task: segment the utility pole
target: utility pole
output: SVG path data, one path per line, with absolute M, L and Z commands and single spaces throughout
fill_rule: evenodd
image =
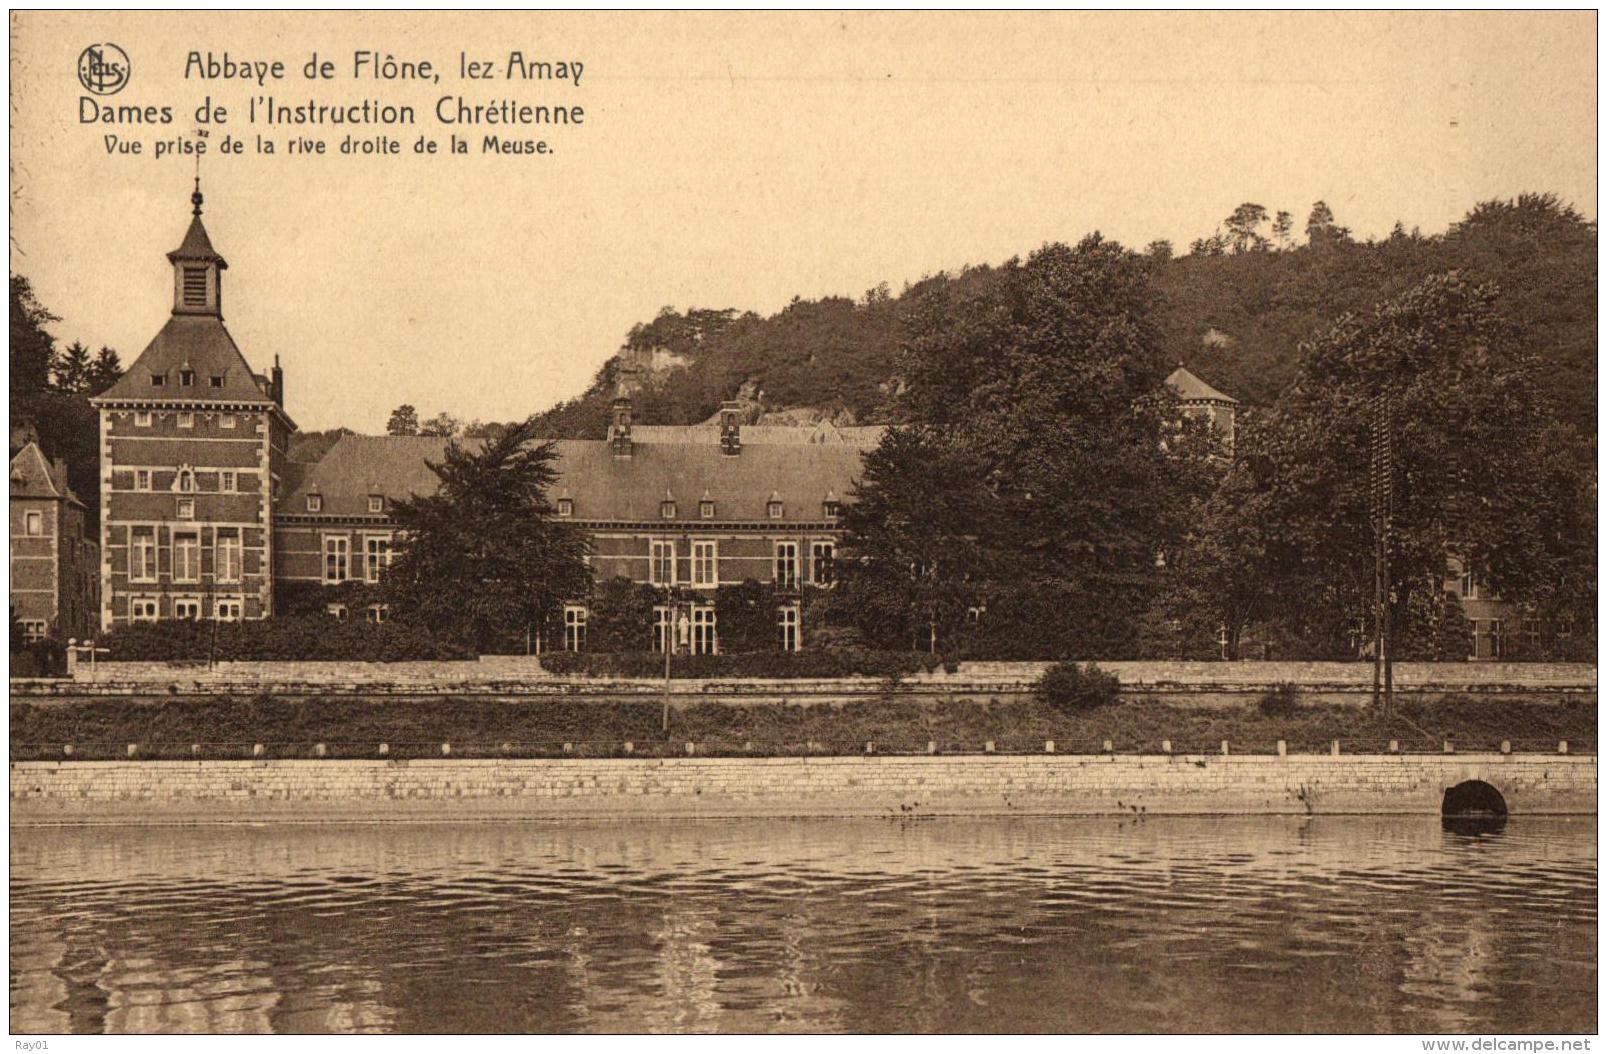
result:
M 1390 706 L 1392 699 L 1392 591 L 1389 556 L 1392 540 L 1395 490 L 1395 461 L 1392 396 L 1382 391 L 1370 400 L 1370 510 L 1374 536 L 1374 609 L 1375 631 L 1373 701 L 1375 706 Z

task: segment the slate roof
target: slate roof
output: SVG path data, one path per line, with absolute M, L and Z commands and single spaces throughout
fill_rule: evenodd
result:
M 10 465 L 10 498 L 21 498 L 65 500 L 75 504 L 82 504 L 68 485 L 64 463 L 53 464 L 47 460 L 36 443 L 28 442 L 12 459 Z
M 166 402 L 227 402 L 272 403 L 265 386 L 261 385 L 220 318 L 210 315 L 174 314 L 126 372 L 113 386 L 92 402 L 128 400 L 158 400 Z M 187 368 L 196 374 L 193 387 L 181 387 L 179 373 Z M 152 385 L 152 374 L 160 374 L 166 379 L 161 386 Z M 211 377 L 223 376 L 223 387 L 212 388 Z
M 1180 365 L 1166 380 L 1166 384 L 1176 392 L 1178 398 L 1184 401 L 1216 401 L 1237 404 L 1237 400 L 1214 388 Z
M 172 262 L 180 259 L 213 261 L 217 263 L 221 269 L 227 269 L 227 263 L 214 249 L 199 215 L 193 217 L 179 248 L 169 253 L 167 258 Z
M 572 499 L 575 520 L 701 522 L 699 502 L 706 499 L 716 502 L 714 522 L 751 521 L 790 523 L 821 520 L 825 500 L 846 500 L 861 472 L 862 447 L 845 444 L 747 444 L 738 456 L 723 455 L 717 444 L 635 442 L 630 458 L 616 458 L 605 440 L 566 440 L 557 442 L 559 478 L 549 497 Z M 341 437 L 318 463 L 309 467 L 277 506 L 281 515 L 309 515 L 305 498 L 314 492 L 322 496 L 321 515 L 336 517 L 367 516 L 369 495 L 382 493 L 389 499 L 434 493 L 437 480 L 425 462 L 441 460 L 448 440 L 438 437 L 346 436 Z M 678 504 L 674 521 L 662 520 L 659 506 L 668 493 Z M 780 520 L 770 519 L 767 506 L 773 495 L 784 503 Z
M 823 421 L 811 427 L 788 425 L 742 425 L 741 442 L 744 447 L 755 445 L 852 445 L 868 448 L 878 445 L 886 426 L 839 426 Z M 688 426 L 650 425 L 633 425 L 632 435 L 639 442 L 664 443 L 718 444 L 719 426 L 717 420 Z

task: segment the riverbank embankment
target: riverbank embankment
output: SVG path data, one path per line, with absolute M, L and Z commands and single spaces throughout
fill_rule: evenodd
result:
M 1524 754 L 1389 755 L 1049 755 L 760 758 L 671 758 L 25 762 L 10 763 L 12 824 L 527 820 L 590 817 L 878 816 L 899 819 L 941 815 L 1439 814 L 1449 789 L 1473 780 L 1491 785 L 1513 815 L 1596 813 L 1595 756 Z

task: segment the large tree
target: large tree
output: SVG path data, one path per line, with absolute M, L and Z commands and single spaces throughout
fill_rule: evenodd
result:
M 396 616 L 470 645 L 483 653 L 521 646 L 528 633 L 552 634 L 559 628 L 563 601 L 584 596 L 591 585 L 584 536 L 571 525 L 558 521 L 547 493 L 556 478 L 554 444 L 537 442 L 537 422 L 532 418 L 481 444 L 449 443 L 441 463 L 429 463 L 440 482 L 437 493 L 397 501 L 393 514 L 401 533 L 399 556 L 386 575 L 383 585 Z
M 1366 314 L 1348 315 L 1303 348 L 1298 377 L 1274 408 L 1268 428 L 1246 438 L 1268 530 L 1261 540 L 1277 587 L 1269 597 L 1308 649 L 1330 652 L 1371 608 L 1373 532 L 1369 495 L 1370 430 L 1377 396 L 1387 396 L 1393 408 L 1396 496 L 1389 556 L 1394 587 L 1391 609 L 1397 634 L 1422 633 L 1420 622 L 1438 612 L 1448 562 L 1455 559 L 1508 599 L 1566 605 L 1594 592 L 1592 488 L 1571 471 L 1579 438 L 1562 426 L 1534 384 L 1535 363 L 1521 332 L 1501 313 L 1497 289 L 1453 272 L 1431 277 Z
M 862 584 L 877 584 L 877 595 L 864 598 L 867 609 L 889 602 L 902 575 L 907 591 L 906 619 L 885 622 L 905 633 L 911 620 L 951 625 L 970 607 L 986 607 L 970 636 L 994 653 L 1111 656 L 1131 650 L 1137 617 L 1148 605 L 1157 552 L 1163 548 L 1177 469 L 1161 442 L 1164 424 L 1176 411 L 1163 383 L 1166 371 L 1148 315 L 1150 262 L 1095 234 L 1074 248 L 1053 244 L 964 286 L 934 285 L 910 308 L 902 360 L 902 415 L 925 426 L 908 433 L 894 431 L 871 460 L 849 516 L 844 591 L 858 597 Z

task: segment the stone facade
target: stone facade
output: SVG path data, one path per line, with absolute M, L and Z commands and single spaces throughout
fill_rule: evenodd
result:
M 413 820 L 607 817 L 792 816 L 1084 815 L 1440 813 L 1445 790 L 1467 780 L 1481 780 L 1497 788 L 1513 814 L 1596 813 L 1596 758 L 1567 755 L 1341 756 L 1044 756 L 852 757 L 789 759 L 544 760 L 92 762 L 13 762 L 10 769 L 13 823 Z

